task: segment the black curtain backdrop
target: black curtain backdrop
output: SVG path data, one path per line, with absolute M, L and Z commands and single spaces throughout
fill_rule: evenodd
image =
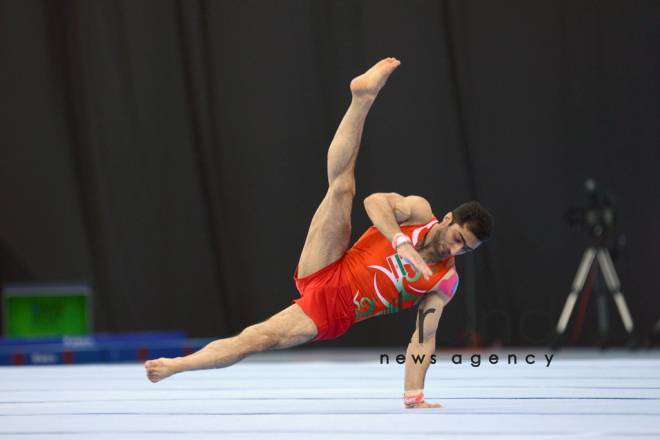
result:
M 350 102 L 349 81 L 382 58 L 393 56 L 402 61 L 373 107 L 366 124 L 357 169 L 357 193 L 353 217 L 354 241 L 371 225 L 360 201 L 375 191 L 427 197 L 438 218 L 467 200 L 477 199 L 495 215 L 496 231 L 493 239 L 474 254 L 476 317 L 467 316 L 465 297 L 465 260 L 459 257 L 460 290 L 441 318 L 439 345 L 454 344 L 474 318 L 483 343 L 545 344 L 558 318 L 589 237 L 571 230 L 562 219 L 566 207 L 582 202 L 584 181 L 591 176 L 616 196 L 620 219 L 613 237 L 625 235 L 628 244 L 615 262 L 637 328 L 650 328 L 660 316 L 660 258 L 660 81 L 660 2 L 654 1 L 238 1 L 4 1 L 0 2 L 0 254 L 2 280 L 91 280 L 95 287 L 96 331 L 183 330 L 196 337 L 225 337 L 279 312 L 299 296 L 292 277 L 312 217 L 326 190 L 326 153 L 333 134 Z M 339 339 L 313 344 L 319 346 L 405 345 L 414 330 L 415 310 L 361 322 Z M 590 344 L 596 338 L 595 303 L 588 307 L 581 342 Z M 624 329 L 610 301 L 613 331 L 620 335 Z

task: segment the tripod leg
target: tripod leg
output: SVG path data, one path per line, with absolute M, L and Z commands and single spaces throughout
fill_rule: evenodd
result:
M 598 345 L 602 348 L 606 348 L 608 344 L 609 324 L 607 298 L 602 286 L 600 279 L 603 276 L 599 273 L 597 276 L 599 280 L 597 284 L 597 309 L 599 333 L 599 341 Z
M 632 334 L 634 329 L 633 322 L 624 297 L 620 290 L 621 286 L 609 253 L 610 252 L 603 248 L 599 248 L 597 255 L 599 264 L 601 268 L 609 290 L 612 294 L 625 328 L 628 334 Z
M 586 250 L 579 267 L 570 292 L 557 325 L 556 332 L 559 338 L 565 331 L 579 293 L 583 287 L 588 273 L 593 263 L 594 258 L 596 254 L 596 249 L 592 247 Z

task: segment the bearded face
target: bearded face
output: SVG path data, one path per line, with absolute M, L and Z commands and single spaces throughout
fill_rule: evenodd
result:
M 467 227 L 467 225 L 460 226 L 457 223 L 449 222 L 449 224 L 440 227 L 438 233 L 434 236 L 432 244 L 434 251 L 440 258 L 445 259 L 453 256 L 460 255 L 473 250 L 481 243 Z

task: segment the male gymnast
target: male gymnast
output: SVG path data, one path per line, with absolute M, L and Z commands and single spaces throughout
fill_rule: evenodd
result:
M 155 382 L 184 371 L 228 367 L 253 354 L 264 350 L 286 348 L 312 341 L 335 338 L 346 332 L 349 326 L 367 318 L 411 307 L 418 303 L 424 317 L 422 326 L 419 318 L 405 357 L 425 355 L 422 363 L 406 362 L 405 371 L 404 404 L 406 408 L 442 407 L 424 401 L 423 394 L 424 379 L 435 347 L 435 334 L 443 308 L 453 298 L 459 280 L 454 265 L 454 256 L 471 251 L 490 238 L 493 227 L 493 218 L 478 202 L 469 202 L 446 214 L 441 223 L 435 218 L 427 201 L 419 196 L 404 197 L 394 193 L 375 193 L 364 200 L 367 213 L 373 224 L 354 246 L 348 250 L 351 228 L 350 218 L 355 189 L 354 168 L 366 116 L 377 95 L 390 75 L 401 63 L 394 58 L 386 58 L 351 82 L 352 102 L 337 131 L 328 151 L 328 171 L 329 189 L 312 220 L 294 277 L 301 298 L 292 301 L 292 305 L 265 321 L 248 327 L 236 336 L 212 342 L 199 351 L 181 358 L 152 360 L 145 363 L 148 379 Z

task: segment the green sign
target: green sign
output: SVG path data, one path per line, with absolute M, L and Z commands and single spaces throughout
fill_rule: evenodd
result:
M 90 307 L 91 290 L 87 285 L 65 286 L 53 286 L 30 284 L 14 284 L 6 286 L 3 292 L 3 300 L 5 336 L 14 337 L 85 335 L 91 331 Z

